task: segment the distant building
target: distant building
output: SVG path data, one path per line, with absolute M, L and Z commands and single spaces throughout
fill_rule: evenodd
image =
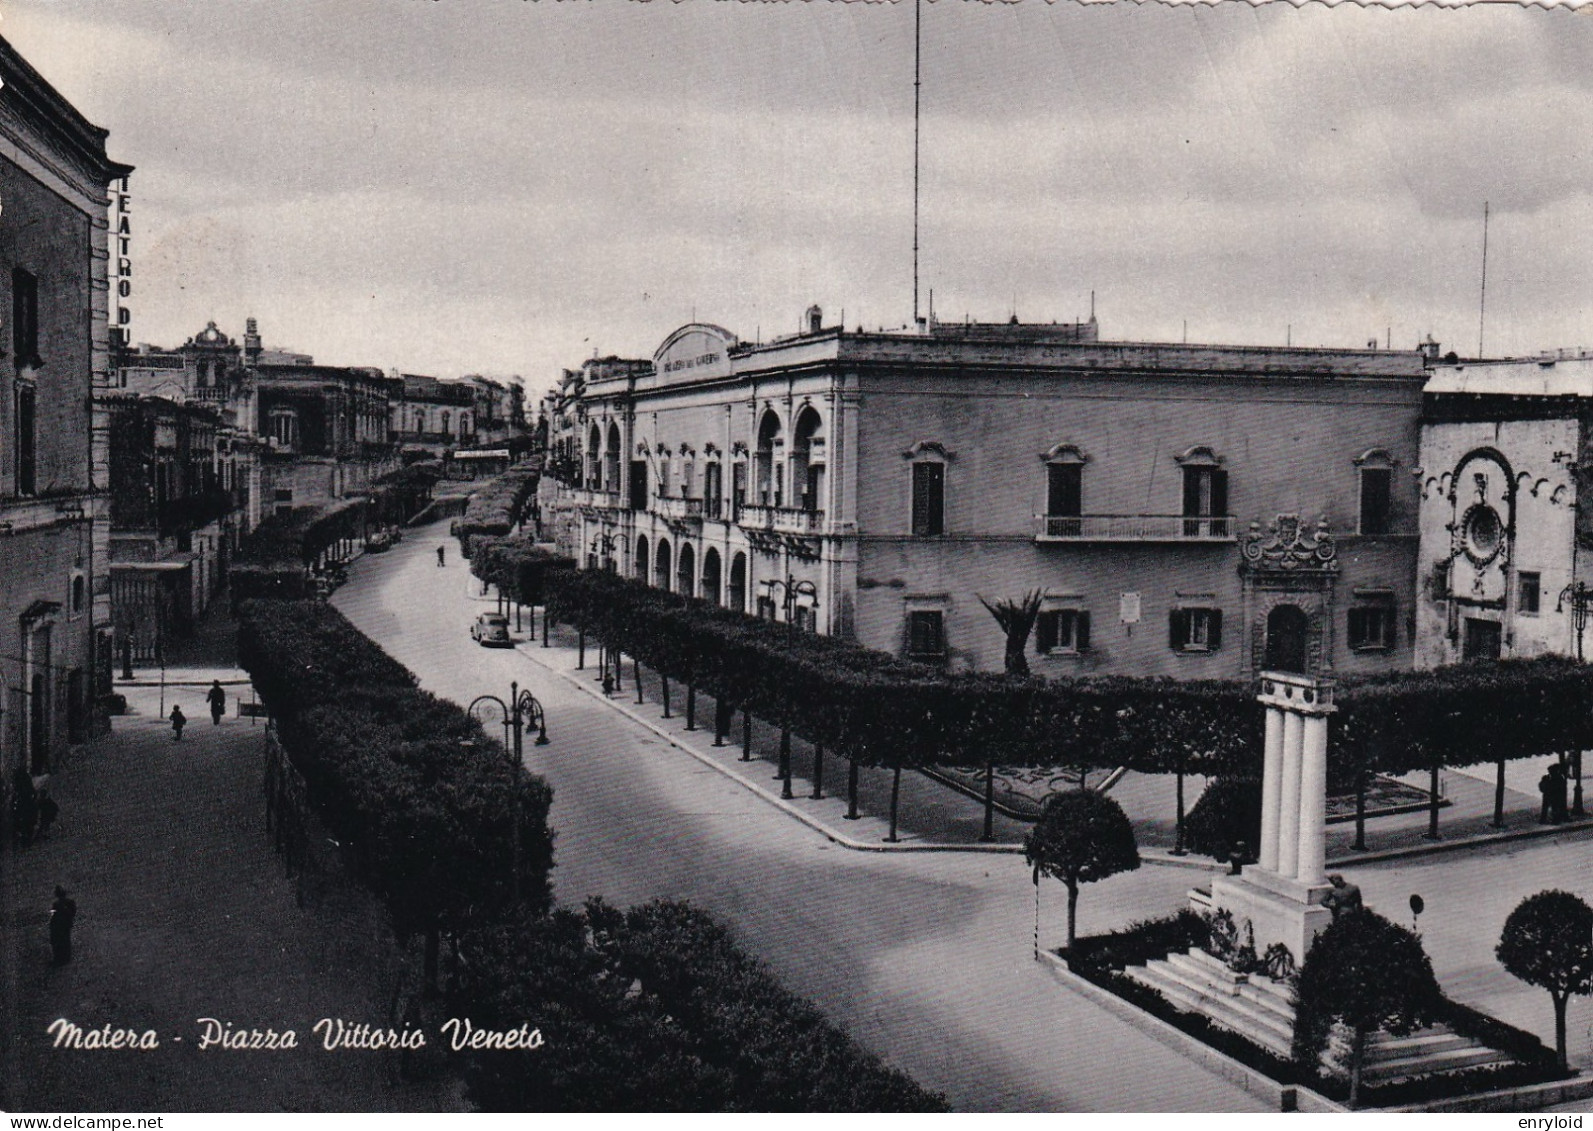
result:
M 394 385 L 400 392 L 391 402 L 389 431 L 392 439 L 407 453 L 439 457 L 457 447 L 474 445 L 476 441 L 477 389 L 467 381 L 449 381 L 424 375 L 401 374 L 401 385 Z
M 1006 641 L 983 604 L 1039 592 L 1041 615 L 1028 644 L 1029 663 L 1041 674 L 1118 673 L 1192 678 L 1243 677 L 1270 666 L 1321 674 L 1411 667 L 1418 504 L 1415 478 L 1425 356 L 1416 352 L 1100 342 L 1096 324 L 928 323 L 919 331 L 855 333 L 825 324 L 814 307 L 803 334 L 761 345 L 695 322 L 672 333 L 649 359 L 591 361 L 567 382 L 550 436 L 550 467 L 566 480 L 564 546 L 588 568 L 610 568 L 682 592 L 949 668 L 999 670 Z M 817 593 L 787 601 L 788 583 Z
M 124 184 L 132 169 L 107 157 L 106 132 L 90 123 L 0 38 L 0 197 L 5 211 L 0 233 L 0 310 L 7 312 L 0 356 L 8 374 L 0 392 L 0 768 L 0 828 L 9 827 L 11 778 L 19 768 L 38 775 L 55 770 L 70 743 L 84 742 L 103 721 L 95 699 L 111 690 L 112 620 L 109 570 L 108 447 L 105 422 L 94 413 L 93 395 L 107 385 L 111 350 L 109 189 Z
M 1532 359 L 1452 362 L 1434 366 L 1423 400 L 1419 474 L 1421 531 L 1416 664 L 1425 668 L 1472 658 L 1522 657 L 1554 652 L 1584 658 L 1593 654 L 1593 636 L 1587 624 L 1593 579 L 1593 513 L 1584 503 L 1593 496 L 1593 355 L 1586 351 L 1563 351 Z
M 253 459 L 238 460 L 237 435 L 221 423 L 219 407 L 206 401 L 177 402 L 158 397 L 117 394 L 103 400 L 111 422 L 111 572 L 115 618 L 122 659 L 146 661 L 156 658 L 161 641 L 186 633 L 223 585 L 250 511 L 248 470 L 254 466 Z
M 252 529 L 262 514 L 322 504 L 366 491 L 374 480 L 399 466 L 388 432 L 390 407 L 397 384 L 375 368 L 318 366 L 310 354 L 264 348 L 255 318 L 248 318 L 242 342 L 221 332 L 213 321 L 174 351 L 141 344 L 123 351 L 118 359 L 117 391 L 209 405 L 218 411 L 223 430 L 216 449 L 222 463 L 246 464 L 246 489 L 238 493 L 249 513 L 236 527 L 240 534 Z

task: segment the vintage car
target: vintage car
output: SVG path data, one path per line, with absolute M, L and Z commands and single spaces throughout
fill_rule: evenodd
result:
M 481 613 L 471 625 L 471 635 L 480 645 L 488 647 L 509 647 L 514 644 L 510 634 L 508 617 L 497 613 Z

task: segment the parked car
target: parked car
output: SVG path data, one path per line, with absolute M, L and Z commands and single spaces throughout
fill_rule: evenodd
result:
M 491 647 L 495 646 L 506 647 L 514 645 L 510 634 L 508 618 L 502 614 L 492 613 L 481 613 L 471 627 L 472 638 L 482 646 Z
M 367 540 L 366 547 L 367 552 L 372 553 L 384 552 L 390 549 L 393 542 L 392 536 L 387 531 L 379 531 L 369 536 Z

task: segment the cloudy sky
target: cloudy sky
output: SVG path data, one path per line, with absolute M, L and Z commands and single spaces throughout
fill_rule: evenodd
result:
M 540 2 L 500 0 L 6 0 L 0 32 L 110 136 L 112 157 L 134 164 L 134 338 L 174 345 L 212 319 L 234 334 L 255 314 L 269 344 L 312 352 L 322 361 L 439 373 L 521 374 L 538 389 L 594 351 L 646 357 L 675 326 L 697 317 L 751 338 L 792 332 L 808 303 L 867 328 L 904 325 L 912 315 L 912 3 Z M 1465 10 L 1053 4 L 939 0 L 923 6 L 921 300 L 944 319 L 1070 319 L 1088 314 L 1092 289 L 1105 338 L 1230 342 L 1363 345 L 1374 336 L 1408 349 L 1427 332 L 1464 354 L 1477 351 L 1483 201 L 1489 201 L 1487 354 L 1593 343 L 1593 16 L 1493 5 Z

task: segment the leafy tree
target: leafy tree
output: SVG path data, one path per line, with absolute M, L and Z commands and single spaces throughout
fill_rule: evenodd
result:
M 1036 885 L 1042 873 L 1061 880 L 1068 889 L 1067 944 L 1070 952 L 1076 939 L 1076 908 L 1079 886 L 1139 868 L 1140 862 L 1132 826 L 1120 806 L 1106 795 L 1086 790 L 1074 790 L 1050 796 L 1037 823 L 1024 842 L 1025 859 L 1033 869 Z
M 981 596 L 979 600 L 1001 627 L 1006 637 L 1004 665 L 1006 673 L 1012 675 L 1029 675 L 1029 669 L 1025 654 L 1029 638 L 1039 614 L 1042 598 L 1041 590 L 1033 590 L 1019 600 L 1003 599 L 993 604 Z
M 622 912 L 594 899 L 581 912 L 562 910 L 530 922 L 465 933 L 450 1008 L 483 1028 L 512 1028 L 532 1019 L 544 1041 L 537 1049 L 472 1051 L 465 1066 L 471 1101 L 488 1111 L 944 1111 L 945 1101 L 859 1047 L 809 1002 L 788 992 L 711 918 L 683 903 L 654 902 Z
M 1241 840 L 1252 854 L 1260 845 L 1262 786 L 1260 780 L 1222 777 L 1211 782 L 1189 813 L 1187 819 L 1187 844 L 1192 849 L 1220 860 L 1229 858 Z
M 1554 1005 L 1557 1055 L 1560 1069 L 1567 1070 L 1566 1011 L 1569 996 L 1593 994 L 1593 908 L 1574 894 L 1558 890 L 1547 890 L 1526 898 L 1508 915 L 1495 953 L 1506 970 L 1519 979 L 1549 990 Z
M 1344 913 L 1319 935 L 1309 951 L 1296 986 L 1295 1058 L 1303 1064 L 1315 1064 L 1334 1021 L 1344 1023 L 1353 1033 L 1349 1104 L 1356 1108 L 1368 1036 L 1381 1029 L 1403 1036 L 1433 1021 L 1443 998 L 1418 936 L 1367 909 Z

